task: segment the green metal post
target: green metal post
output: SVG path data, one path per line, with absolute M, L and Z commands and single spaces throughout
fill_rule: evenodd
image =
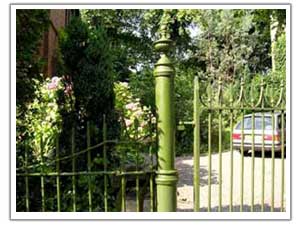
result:
M 194 80 L 194 131 L 194 150 L 193 148 L 194 154 L 194 176 L 193 174 L 194 181 L 193 185 L 194 191 L 194 211 L 196 212 L 200 210 L 200 168 L 199 170 L 200 162 L 200 109 L 199 88 L 199 80 L 197 75 Z
M 89 173 L 88 180 L 88 198 L 89 212 L 92 212 L 92 197 L 91 176 Z M 88 172 L 91 172 L 92 163 L 91 160 L 91 152 L 89 149 L 87 153 Z M 90 123 L 88 120 L 87 125 L 87 147 L 88 149 L 91 145 L 90 140 Z
M 104 208 L 106 213 L 108 210 L 108 193 L 107 189 L 108 185 L 108 178 L 106 173 L 104 176 Z M 107 140 L 107 127 L 106 120 L 106 116 L 104 113 L 103 118 L 103 142 L 106 142 Z M 105 173 L 107 170 L 107 148 L 105 143 L 103 146 L 103 150 L 104 168 Z
M 222 142 L 222 110 L 220 109 L 218 113 L 218 119 L 219 125 L 218 123 L 219 131 L 219 204 L 218 211 L 221 212 L 222 210 L 222 172 L 222 147 L 223 149 Z M 222 102 L 221 98 L 222 94 L 222 81 L 220 76 L 218 83 L 218 104 L 221 108 L 222 106 Z
M 284 131 L 285 125 L 284 116 L 284 112 L 282 109 L 281 114 L 281 212 L 285 211 L 284 210 L 284 178 L 285 178 L 284 174 L 285 168 L 284 159 L 285 149 L 284 151 L 285 135 L 284 137 L 285 133 Z
M 253 110 L 252 112 L 252 117 L 251 115 L 252 121 L 252 129 L 251 133 L 252 137 L 251 156 L 252 161 L 251 162 L 251 206 L 250 208 L 252 213 L 254 210 L 254 187 L 255 183 L 254 179 L 255 175 L 255 148 L 254 150 L 255 140 L 254 132 L 255 126 L 255 118 Z
M 262 138 L 263 136 L 262 141 L 262 189 L 261 187 L 262 191 L 261 208 L 262 213 L 264 210 L 265 188 L 265 142 L 264 138 L 265 134 L 265 114 L 263 111 L 262 120 L 263 120 L 262 125 Z
M 155 79 L 155 84 L 156 106 L 158 122 L 157 121 L 158 143 L 158 168 L 156 180 L 157 188 L 157 212 L 172 212 L 176 210 L 177 195 L 176 197 L 177 172 L 174 165 L 175 157 L 175 128 L 174 105 L 174 100 L 173 96 L 174 90 L 174 77 L 175 71 L 173 66 L 167 55 L 168 52 L 172 45 L 172 42 L 167 31 L 167 25 L 162 23 L 161 30 L 161 39 L 155 43 L 155 49 L 162 53 L 160 59 L 155 65 L 154 73 Z
M 123 149 L 122 147 L 121 152 L 121 174 L 122 172 L 121 181 L 121 210 L 122 212 L 126 212 L 126 177 L 123 173 L 125 172 L 124 163 L 125 165 L 125 159 L 126 149 Z
M 265 134 L 265 112 L 263 112 L 262 115 L 262 151 L 262 157 L 261 155 L 262 161 L 262 167 L 261 182 L 262 186 L 261 187 L 261 193 L 262 191 L 261 198 L 261 212 L 264 212 L 265 192 L 265 142 L 264 138 Z M 264 80 L 263 78 L 260 85 L 261 87 L 262 93 L 262 97 L 264 96 L 264 89 L 265 85 Z M 261 107 L 264 108 L 264 99 L 263 97 L 261 103 Z
M 28 176 L 25 176 L 25 194 L 26 192 L 25 196 L 26 210 L 28 212 L 30 211 L 29 206 L 29 183 Z M 28 146 L 26 143 L 25 148 L 25 173 L 28 174 L 28 168 L 27 170 L 28 164 Z
M 45 185 L 44 168 L 44 144 L 43 139 L 41 136 L 40 142 L 40 146 L 41 162 L 40 161 L 41 169 L 41 194 L 42 208 L 42 212 L 45 212 Z
M 61 204 L 60 187 L 60 169 L 59 152 L 59 137 L 56 137 L 56 169 L 57 175 L 56 179 L 57 193 L 57 211 L 60 212 L 61 210 Z
M 232 212 L 233 210 L 233 179 L 234 171 L 233 173 L 234 165 L 233 167 L 234 162 L 233 155 L 233 140 L 232 136 L 233 132 L 233 96 L 233 87 L 231 83 L 230 85 L 230 108 L 231 106 L 230 113 L 230 149 L 230 190 L 229 211 Z
M 72 126 L 71 142 L 72 158 L 72 174 L 73 172 L 72 179 L 72 198 L 73 208 L 73 212 L 76 212 L 76 179 L 74 173 L 75 175 L 76 168 L 75 153 L 75 125 Z
M 271 151 L 272 157 L 272 167 L 271 188 L 271 212 L 274 212 L 274 205 L 275 189 L 275 152 L 274 139 L 274 135 L 275 123 L 274 110 L 272 113 L 272 153 Z M 272 106 L 274 106 L 273 103 Z
M 211 110 L 212 104 L 212 89 L 211 84 L 209 84 L 208 99 L 209 110 L 208 113 L 208 188 L 207 201 L 208 199 L 207 206 L 207 211 L 210 212 L 211 210 L 211 183 L 212 159 L 211 152 L 212 154 L 212 137 L 211 133 L 212 127 L 212 108 Z
M 154 184 L 153 180 L 154 182 L 154 177 L 152 171 L 154 170 L 153 159 L 152 143 L 149 147 L 150 164 L 150 172 L 151 170 L 150 179 L 150 210 L 152 212 L 154 212 Z M 152 130 L 152 118 L 150 114 L 150 127 L 151 127 L 150 131 L 150 135 L 151 139 L 153 137 Z
M 139 176 L 136 176 L 136 211 L 139 212 L 140 212 L 140 193 L 139 180 Z M 136 172 L 138 172 L 139 166 L 139 150 L 137 147 L 135 150 Z M 136 117 L 135 119 L 135 132 L 134 137 L 136 141 L 138 137 L 138 121 Z

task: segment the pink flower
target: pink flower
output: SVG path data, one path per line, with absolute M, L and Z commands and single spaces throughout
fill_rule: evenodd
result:
M 56 89 L 57 86 L 55 84 L 51 83 L 49 83 L 47 87 L 49 89 L 47 90 L 52 90 Z
M 52 83 L 56 85 L 58 85 L 58 84 L 60 80 L 61 79 L 55 76 L 53 78 L 52 76 L 51 83 Z
M 128 126 L 132 125 L 132 121 L 128 119 L 125 119 L 125 123 L 126 127 L 130 127 Z
M 139 111 L 136 111 L 134 115 L 137 117 L 139 117 L 143 115 L 143 112 L 141 110 L 137 110 Z
M 68 95 L 71 95 L 72 91 L 72 85 L 71 84 L 67 84 L 65 88 L 64 93 Z
M 130 103 L 126 105 L 125 108 L 129 110 L 133 110 L 136 106 L 136 104 L 134 103 Z
M 61 79 L 55 76 L 53 78 L 52 76 L 51 83 L 48 84 L 47 88 L 50 90 L 56 89 L 59 83 L 60 80 Z

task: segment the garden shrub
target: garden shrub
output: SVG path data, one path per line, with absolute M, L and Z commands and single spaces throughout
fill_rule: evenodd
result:
M 115 108 L 119 116 L 119 122 L 122 128 L 121 131 L 121 140 L 129 141 L 133 144 L 129 144 L 125 147 L 129 150 L 126 153 L 126 163 L 129 165 L 136 162 L 137 159 L 140 165 L 141 164 L 147 161 L 144 153 L 149 153 L 149 146 L 152 146 L 153 151 L 155 151 L 155 125 L 156 119 L 152 113 L 149 107 L 140 105 L 140 99 L 134 97 L 128 83 L 124 82 L 116 82 L 114 88 L 116 98 L 115 99 Z M 121 149 L 119 149 L 118 154 L 121 155 L 122 154 Z
M 139 98 L 134 98 L 130 90 L 128 83 L 124 82 L 116 82 L 114 88 L 116 96 L 115 103 L 115 107 L 118 112 L 119 116 L 119 122 L 124 124 L 124 130 L 122 135 L 126 138 L 131 139 L 137 141 L 141 141 L 152 140 L 153 136 L 151 128 L 151 123 L 155 123 L 155 117 L 151 112 L 150 108 L 146 106 L 142 106 Z

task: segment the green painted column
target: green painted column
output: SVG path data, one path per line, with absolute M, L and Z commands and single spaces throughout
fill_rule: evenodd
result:
M 174 105 L 174 80 L 175 70 L 170 60 L 167 55 L 172 46 L 172 42 L 167 31 L 167 25 L 162 23 L 161 30 L 161 37 L 155 44 L 155 50 L 161 53 L 161 57 L 155 65 L 154 73 L 155 79 L 155 93 L 156 99 L 157 121 L 158 143 L 158 169 L 156 178 L 157 192 L 157 212 L 172 212 L 176 211 L 176 204 L 177 198 L 176 194 L 177 176 L 177 172 L 174 165 L 175 159 L 175 128 Z

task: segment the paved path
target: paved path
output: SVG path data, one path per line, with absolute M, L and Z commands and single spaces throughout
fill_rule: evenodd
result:
M 193 211 L 193 158 L 189 156 L 187 157 L 176 157 L 176 165 L 179 175 L 179 180 L 177 192 L 177 211 Z M 229 211 L 230 187 L 230 152 L 222 153 L 222 175 L 223 179 L 222 186 L 222 211 Z M 200 211 L 207 211 L 208 199 L 208 156 L 200 156 Z M 219 199 L 219 154 L 213 154 L 211 159 L 212 164 L 211 183 L 211 211 L 218 211 Z M 240 199 L 241 187 L 240 189 L 241 178 L 240 174 L 241 168 L 241 156 L 239 152 L 234 151 L 233 156 L 234 165 L 233 174 L 233 211 L 240 211 Z M 260 211 L 262 203 L 262 158 L 256 155 L 255 160 L 254 198 L 254 211 Z M 244 157 L 244 198 L 243 211 L 250 211 L 251 203 L 251 171 L 252 161 L 251 156 Z M 272 159 L 269 157 L 265 158 L 265 190 L 264 211 L 270 211 L 271 202 L 272 166 Z M 280 211 L 281 199 L 281 158 L 275 158 L 275 178 L 274 182 L 275 186 L 274 199 L 274 211 Z

